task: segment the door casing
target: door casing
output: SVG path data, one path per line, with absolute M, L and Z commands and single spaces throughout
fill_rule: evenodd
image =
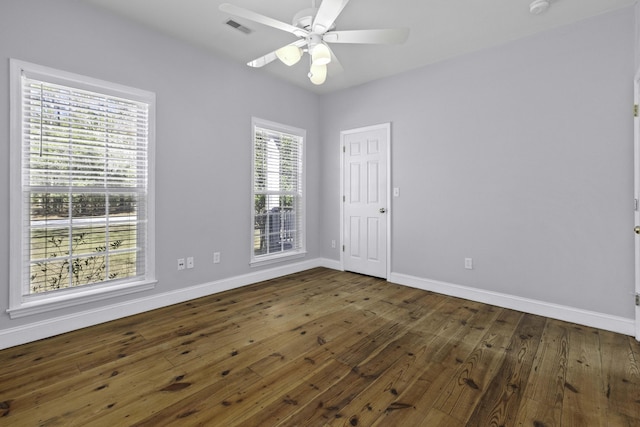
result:
M 634 190 L 635 204 L 634 219 L 636 227 L 640 225 L 640 135 L 640 117 L 634 117 Z M 640 235 L 636 234 L 634 238 L 635 242 L 635 293 L 637 299 L 640 294 Z M 634 79 L 634 101 L 636 108 L 640 102 L 640 68 Z M 635 330 L 636 340 L 640 341 L 640 306 L 635 304 Z

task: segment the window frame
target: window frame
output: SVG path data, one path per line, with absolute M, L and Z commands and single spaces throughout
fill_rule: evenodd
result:
M 10 258 L 9 314 L 12 319 L 84 304 L 118 296 L 154 289 L 156 284 L 155 267 L 155 94 L 151 92 L 81 75 L 23 61 L 11 58 L 10 63 Z M 67 288 L 49 292 L 30 294 L 28 275 L 30 269 L 24 265 L 30 261 L 24 257 L 26 239 L 22 236 L 30 227 L 25 221 L 29 203 L 24 200 L 23 187 L 23 139 L 22 75 L 50 83 L 60 84 L 75 89 L 90 91 L 148 104 L 147 173 L 145 255 L 145 273 L 138 277 Z
M 250 264 L 252 267 L 270 264 L 304 257 L 306 254 L 306 150 L 306 130 L 299 128 L 255 117 L 252 117 L 251 124 L 251 142 L 252 146 L 251 153 L 251 217 Z M 296 232 L 300 234 L 300 247 L 268 254 L 255 256 L 255 237 L 254 233 L 255 227 L 255 199 L 256 193 L 255 189 L 256 169 L 255 159 L 256 153 L 256 128 L 266 129 L 273 132 L 293 135 L 301 138 L 300 147 L 301 152 L 300 159 L 300 186 L 298 199 L 302 217 L 299 221 L 299 228 Z

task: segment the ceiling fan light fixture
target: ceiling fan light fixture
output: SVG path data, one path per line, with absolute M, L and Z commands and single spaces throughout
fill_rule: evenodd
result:
M 331 62 L 331 54 L 329 48 L 323 43 L 319 43 L 315 46 L 314 46 L 311 53 L 312 57 L 312 64 L 320 66 L 321 65 L 325 65 Z
M 316 85 L 321 85 L 326 81 L 327 73 L 327 68 L 326 64 L 318 65 L 312 64 L 310 68 L 309 77 L 311 82 Z
M 275 52 L 277 57 L 285 64 L 288 66 L 291 66 L 295 64 L 300 60 L 302 55 L 302 51 L 299 47 L 292 45 L 288 45 L 279 49 Z

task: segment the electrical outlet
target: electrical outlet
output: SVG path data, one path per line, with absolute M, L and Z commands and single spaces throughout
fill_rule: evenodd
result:
M 187 268 L 190 269 L 194 268 L 194 257 L 188 257 L 187 260 Z
M 177 267 L 178 271 L 186 269 L 185 268 L 185 259 L 183 258 L 181 258 L 177 260 Z
M 393 190 L 393 196 L 395 197 L 399 197 L 400 195 L 400 191 L 399 187 L 394 187 Z
M 464 268 L 467 269 L 473 269 L 473 262 L 472 258 L 465 258 L 464 261 Z
M 332 248 L 336 248 L 336 240 L 331 240 L 331 246 Z
M 213 260 L 214 264 L 220 263 L 220 252 L 214 252 L 213 256 Z

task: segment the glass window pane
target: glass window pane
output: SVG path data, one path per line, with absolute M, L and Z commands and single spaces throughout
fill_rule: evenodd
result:
M 110 194 L 108 199 L 109 201 L 109 217 L 135 217 L 138 212 L 138 194 L 129 194 L 123 193 L 119 194 Z
M 72 244 L 72 256 L 78 256 L 88 254 L 102 253 L 106 252 L 106 226 L 103 218 L 88 218 L 82 221 L 82 223 L 87 225 L 73 227 Z M 89 223 L 96 220 L 99 221 L 94 224 Z
M 106 214 L 106 195 L 102 193 L 77 193 L 72 195 L 72 214 L 74 218 L 80 220 L 89 217 L 99 217 L 104 218 Z M 85 219 L 84 221 L 91 221 Z M 81 224 L 81 221 L 77 222 Z
M 136 262 L 137 252 L 133 251 L 132 252 L 118 253 L 109 255 L 109 280 L 135 277 L 137 273 Z
M 44 221 L 52 219 L 69 219 L 69 197 L 68 193 L 31 193 L 29 202 L 31 226 L 37 226 Z
M 127 223 L 118 223 L 110 224 L 109 229 L 109 250 L 111 251 L 127 249 L 136 249 L 138 240 L 138 232 L 137 228 L 138 226 L 136 222 L 129 222 Z
M 69 255 L 69 227 L 32 227 L 30 234 L 31 239 L 30 254 L 30 259 L 34 261 L 38 261 L 67 256 Z
M 106 277 L 106 254 L 104 252 L 96 254 L 72 259 L 72 286 L 79 286 L 89 284 L 98 283 L 104 281 Z
M 68 288 L 70 279 L 69 274 L 69 259 L 62 260 L 40 261 L 31 264 L 30 290 L 34 293 L 47 292 L 55 290 Z
M 299 135 L 259 126 L 254 126 L 254 174 L 253 251 L 254 257 L 301 249 L 303 244 L 300 215 L 303 213 L 298 209 L 302 187 L 302 146 L 304 130 Z M 286 126 L 272 125 L 276 128 L 286 128 Z

